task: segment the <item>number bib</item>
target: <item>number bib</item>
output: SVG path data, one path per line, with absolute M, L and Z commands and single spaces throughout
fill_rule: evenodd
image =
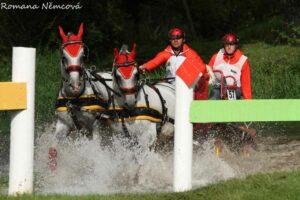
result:
M 236 91 L 231 89 L 228 89 L 227 92 L 227 96 L 228 100 L 236 100 Z

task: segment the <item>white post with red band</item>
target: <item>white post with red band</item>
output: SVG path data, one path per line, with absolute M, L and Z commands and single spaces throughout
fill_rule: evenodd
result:
M 33 189 L 33 172 L 34 150 L 34 113 L 35 91 L 35 72 L 36 50 L 35 48 L 13 47 L 12 74 L 12 82 L 27 82 L 27 110 L 16 111 L 15 110 L 11 122 L 10 151 L 9 185 L 8 194 L 11 195 L 17 195 L 27 193 L 32 193 Z

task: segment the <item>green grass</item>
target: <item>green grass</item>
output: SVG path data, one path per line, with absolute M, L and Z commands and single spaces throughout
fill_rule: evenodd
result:
M 11 81 L 11 75 L 12 71 L 11 64 L 12 58 L 11 60 L 11 55 L 6 55 L 8 56 L 1 55 L 0 58 L 0 81 L 3 82 Z M 7 134 L 9 133 L 10 125 L 9 127 L 10 121 L 9 112 L 5 111 L 1 111 L 0 114 L 0 134 Z
M 55 102 L 56 98 L 59 90 L 61 78 L 60 71 L 60 56 L 58 51 L 43 50 L 45 51 L 37 51 L 36 70 L 36 98 L 35 102 L 36 112 L 36 124 L 41 124 L 50 120 L 54 120 Z
M 258 199 L 263 200 L 283 200 L 281 199 L 290 200 L 294 200 L 299 199 L 300 195 L 299 185 L 300 183 L 300 171 L 286 172 L 277 172 L 269 174 L 259 174 L 253 175 L 240 179 L 233 179 L 206 186 L 186 192 L 174 193 L 157 193 L 135 194 L 124 194 L 102 195 L 86 195 L 80 196 L 58 195 L 29 195 L 14 197 L 0 196 L 0 199 L 18 199 L 23 200 L 40 199 L 44 200 L 57 199 L 66 200 L 70 199 L 90 200 L 98 199 L 103 200 L 141 200 L 139 199 L 148 200 L 185 200 L 189 199 L 222 200 L 254 200 Z
M 36 84 L 35 91 L 36 89 L 35 104 L 36 113 L 35 111 L 36 124 L 41 124 L 50 120 L 54 119 L 55 100 L 56 100 L 61 78 L 60 77 L 60 66 L 59 62 L 60 56 L 58 51 L 53 51 L 47 50 L 41 51 L 37 50 L 36 67 Z M 11 61 L 6 58 L 0 64 L 0 80 L 4 82 L 5 81 L 11 81 L 11 68 L 12 64 Z M 0 133 L 9 134 L 10 113 L 7 111 L 3 112 L 0 112 Z
M 262 43 L 256 43 L 252 44 L 248 44 L 243 46 L 243 50 L 249 58 L 251 69 L 253 96 L 258 99 L 286 99 L 293 98 L 300 99 L 300 54 L 299 47 L 289 46 L 288 45 L 282 46 L 275 46 L 269 45 Z

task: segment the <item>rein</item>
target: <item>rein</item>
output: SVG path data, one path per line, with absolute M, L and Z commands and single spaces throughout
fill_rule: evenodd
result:
M 149 78 L 145 78 L 145 77 L 142 79 L 138 81 L 141 82 L 145 84 L 151 85 L 154 84 L 158 82 L 162 82 L 166 81 L 169 82 L 167 81 L 172 80 L 176 79 L 174 77 L 166 78 L 157 78 L 159 79 L 153 78 L 155 79 Z
M 116 76 L 116 71 L 119 69 L 117 68 L 124 67 L 128 67 L 134 65 L 134 66 L 138 71 L 138 66 L 136 61 L 127 62 L 129 61 L 127 60 L 123 63 L 115 63 L 115 62 L 114 60 L 113 67 L 113 73 L 112 71 L 113 76 Z M 118 82 L 117 80 L 116 83 L 117 84 L 124 95 L 134 94 L 138 92 L 139 90 L 139 86 L 138 88 L 139 83 L 137 83 L 137 86 L 130 88 L 124 88 L 120 87 L 119 83 Z M 139 79 L 139 72 L 138 74 L 138 81 Z M 126 57 L 127 59 L 127 55 L 126 53 Z
M 109 86 L 108 86 L 106 82 L 108 80 L 112 80 L 110 79 L 105 79 L 98 74 L 97 73 L 95 70 L 91 70 L 90 73 L 94 78 L 105 86 L 108 90 L 112 92 L 119 97 L 121 97 L 121 94 L 113 89 Z
M 135 61 L 130 62 L 126 61 L 125 63 L 117 63 L 119 64 L 114 63 L 113 66 L 118 68 L 119 67 L 125 67 L 133 65 L 136 65 L 138 63 Z

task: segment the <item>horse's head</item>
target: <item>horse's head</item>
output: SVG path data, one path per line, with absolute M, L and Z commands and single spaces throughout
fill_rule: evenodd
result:
M 63 30 L 61 26 L 59 26 L 59 32 L 62 40 L 61 51 L 61 69 L 62 75 L 64 79 L 64 88 L 67 96 L 76 97 L 80 95 L 83 91 L 85 87 L 84 82 L 84 67 L 83 62 L 88 50 L 85 45 L 82 41 L 83 33 L 83 23 L 81 23 L 77 35 L 73 33 L 69 33 L 66 35 Z
M 138 84 L 139 74 L 137 66 L 137 62 L 135 61 L 136 49 L 136 45 L 134 44 L 131 52 L 128 51 L 128 49 L 127 45 L 123 45 L 121 48 L 120 53 L 115 47 L 114 52 L 113 74 L 114 81 L 120 91 L 125 99 L 124 105 L 130 107 L 134 106 L 136 102 L 136 97 L 138 90 Z

